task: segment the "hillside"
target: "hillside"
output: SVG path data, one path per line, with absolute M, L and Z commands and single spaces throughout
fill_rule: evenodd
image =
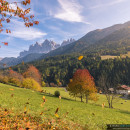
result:
M 24 61 L 25 63 L 28 62 L 29 62 L 37 60 L 43 55 L 53 50 L 56 50 L 54 49 L 61 47 L 59 46 L 64 46 L 68 45 L 76 40 L 71 38 L 67 40 L 65 40 L 60 44 L 62 45 L 55 43 L 56 42 L 50 40 L 50 41 L 47 39 L 42 43 L 41 44 L 37 42 L 34 44 L 29 46 L 29 50 L 25 50 L 19 53 L 19 56 L 17 58 L 11 57 L 6 57 L 2 59 L 0 57 L 0 64 L 6 64 L 6 67 L 13 66 L 19 64 Z M 3 66 L 0 66 L 0 68 L 3 68 Z
M 125 28 L 121 29 L 117 31 L 116 31 L 102 39 L 98 41 L 94 44 L 89 46 L 89 47 L 83 49 L 82 52 L 86 54 L 93 53 L 98 53 L 100 55 L 115 55 L 119 56 L 121 54 L 126 54 L 129 50 L 130 52 L 130 28 Z
M 2 65 L 5 64 L 6 64 L 6 67 L 13 66 L 14 66 L 23 62 L 24 60 L 25 63 L 28 62 L 34 61 L 38 59 L 40 57 L 42 57 L 40 56 L 44 54 L 33 53 L 31 54 L 27 54 L 29 55 L 19 58 L 5 58 L 2 60 L 0 62 Z M 3 68 L 3 66 L 0 67 Z
M 93 102 L 87 103 L 89 104 L 78 102 L 80 101 L 74 101 L 72 97 L 69 96 L 67 91 L 66 93 L 63 88 L 51 88 L 53 89 L 48 88 L 44 88 L 48 94 L 49 92 L 53 95 L 51 95 L 44 93 L 37 92 L 27 89 L 19 88 L 8 85 L 2 84 L 0 84 L 0 101 L 1 107 L 14 111 L 12 117 L 15 113 L 16 115 L 19 113 L 24 113 L 26 108 L 28 114 L 32 116 L 35 116 L 35 119 L 41 119 L 39 118 L 46 119 L 56 119 L 55 115 L 55 111 L 58 107 L 59 109 L 58 114 L 60 118 L 61 122 L 63 119 L 63 124 L 66 120 L 72 123 L 76 123 L 76 128 L 75 130 L 77 130 L 79 126 L 77 124 L 84 125 L 86 124 L 86 128 L 93 129 L 104 129 L 106 126 L 106 124 L 129 124 L 130 122 L 129 109 L 129 104 L 130 104 L 129 100 L 126 101 L 122 99 L 118 99 L 118 103 L 117 101 L 114 105 L 116 109 L 110 109 L 106 107 L 103 109 L 101 106 L 102 102 L 106 102 L 105 97 L 104 95 L 99 95 L 99 100 L 97 103 Z M 59 90 L 61 94 L 61 101 L 59 101 L 59 98 L 54 97 L 53 94 L 54 90 Z M 43 107 L 41 105 L 43 96 L 45 96 L 46 100 L 46 101 Z M 73 130 L 74 127 L 72 127 L 72 130 Z
M 70 44 L 65 46 L 66 47 L 60 47 L 57 49 L 47 54 L 42 56 L 41 59 L 46 57 L 51 56 L 75 53 L 80 53 L 82 54 L 83 52 L 87 53 L 98 54 L 98 51 L 104 50 L 104 52 L 107 52 L 106 48 L 109 46 L 108 50 L 109 52 L 112 48 L 114 52 L 115 50 L 116 52 L 121 54 L 123 50 L 123 53 L 126 53 L 128 48 L 129 51 L 130 30 L 130 21 L 123 24 L 119 24 L 103 29 L 99 29 L 92 31 L 88 33 L 84 36 L 78 40 Z M 121 45 L 117 43 L 120 42 L 125 43 Z M 113 43 L 114 41 L 114 45 L 112 46 L 108 45 L 110 44 L 112 45 Z M 125 45 L 126 48 L 123 48 L 123 46 Z M 119 52 L 118 49 L 116 48 L 120 48 Z M 111 54 L 111 53 L 112 52 L 108 53 Z M 115 46 L 114 48 L 112 47 Z M 95 51 L 96 49 L 97 51 Z

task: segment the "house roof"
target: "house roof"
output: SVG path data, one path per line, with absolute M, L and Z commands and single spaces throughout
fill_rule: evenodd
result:
M 121 85 L 123 86 L 119 86 L 118 89 L 121 89 L 130 90 L 130 87 L 129 87 L 125 85 Z

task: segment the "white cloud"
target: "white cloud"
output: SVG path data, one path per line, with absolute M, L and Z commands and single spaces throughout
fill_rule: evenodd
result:
M 108 6 L 113 6 L 113 5 L 121 3 L 126 1 L 128 0 L 116 0 L 108 3 L 102 4 L 101 4 L 90 7 L 90 9 L 94 9 Z
M 55 34 L 60 35 L 64 37 L 66 38 L 64 39 L 71 38 L 76 34 L 73 34 L 69 32 L 67 32 L 58 27 L 54 26 L 50 26 L 48 27 L 52 30 L 55 30 L 55 32 L 51 34 Z
M 16 19 L 12 19 L 11 22 L 14 22 L 8 26 L 11 26 L 9 27 L 11 30 L 11 34 L 6 34 L 12 37 L 19 38 L 26 40 L 34 40 L 38 38 L 42 38 L 43 36 L 48 35 L 44 32 L 43 32 L 36 28 L 32 27 L 28 28 L 29 27 L 25 27 L 24 22 L 21 22 Z
M 58 4 L 59 3 L 61 8 L 60 9 L 59 8 L 57 12 L 52 12 L 51 10 L 51 13 L 54 17 L 65 21 L 74 22 L 83 22 L 81 23 L 91 24 L 85 21 L 83 16 L 81 14 L 83 10 L 83 7 L 75 0 L 58 0 Z

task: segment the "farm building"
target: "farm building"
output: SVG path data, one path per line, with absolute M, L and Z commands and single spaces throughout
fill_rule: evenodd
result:
M 122 94 L 129 95 L 130 93 L 130 87 L 129 87 L 125 85 L 121 85 L 123 86 L 119 86 L 116 91 L 118 94 Z

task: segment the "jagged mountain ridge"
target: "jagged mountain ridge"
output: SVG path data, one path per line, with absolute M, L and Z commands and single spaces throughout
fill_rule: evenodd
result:
M 65 40 L 63 41 L 61 45 L 62 46 L 68 45 L 69 44 L 76 41 L 74 40 L 76 39 L 69 38 L 71 39 Z
M 30 62 L 38 59 L 43 55 L 51 51 L 56 49 L 57 48 L 61 46 L 59 45 L 61 44 L 57 44 L 56 42 L 50 40 L 50 41 L 46 39 L 42 44 L 39 44 L 37 41 L 36 44 L 30 45 L 29 49 L 28 51 L 24 50 L 23 52 L 20 52 L 20 56 L 16 58 L 12 57 L 8 58 L 8 57 L 1 59 L 0 64 L 1 64 L 0 68 L 2 68 L 1 66 L 4 64 L 6 64 L 6 67 L 13 66 L 19 64 L 24 61 L 26 64 L 26 62 Z M 65 40 L 61 43 L 64 45 L 61 45 L 62 46 L 68 45 L 69 44 L 73 42 L 74 40 L 75 42 L 75 40 L 71 38 L 72 39 Z
M 47 53 L 60 47 L 60 46 L 64 46 L 69 44 L 75 41 L 76 40 L 71 38 L 67 40 L 64 40 L 61 44 L 61 45 L 56 43 L 56 42 L 46 39 L 43 43 L 39 44 L 37 41 L 36 44 L 30 45 L 29 50 L 28 51 L 24 50 L 25 51 L 20 52 L 20 56 L 18 57 L 23 57 L 29 54 L 36 53 Z
M 55 42 L 50 40 L 50 42 L 47 38 L 42 44 L 39 44 L 37 41 L 36 44 L 30 46 L 28 51 L 25 51 L 25 50 L 22 52 L 20 52 L 20 57 L 23 57 L 29 54 L 34 53 L 47 53 L 59 47 L 60 45 L 56 43 Z

